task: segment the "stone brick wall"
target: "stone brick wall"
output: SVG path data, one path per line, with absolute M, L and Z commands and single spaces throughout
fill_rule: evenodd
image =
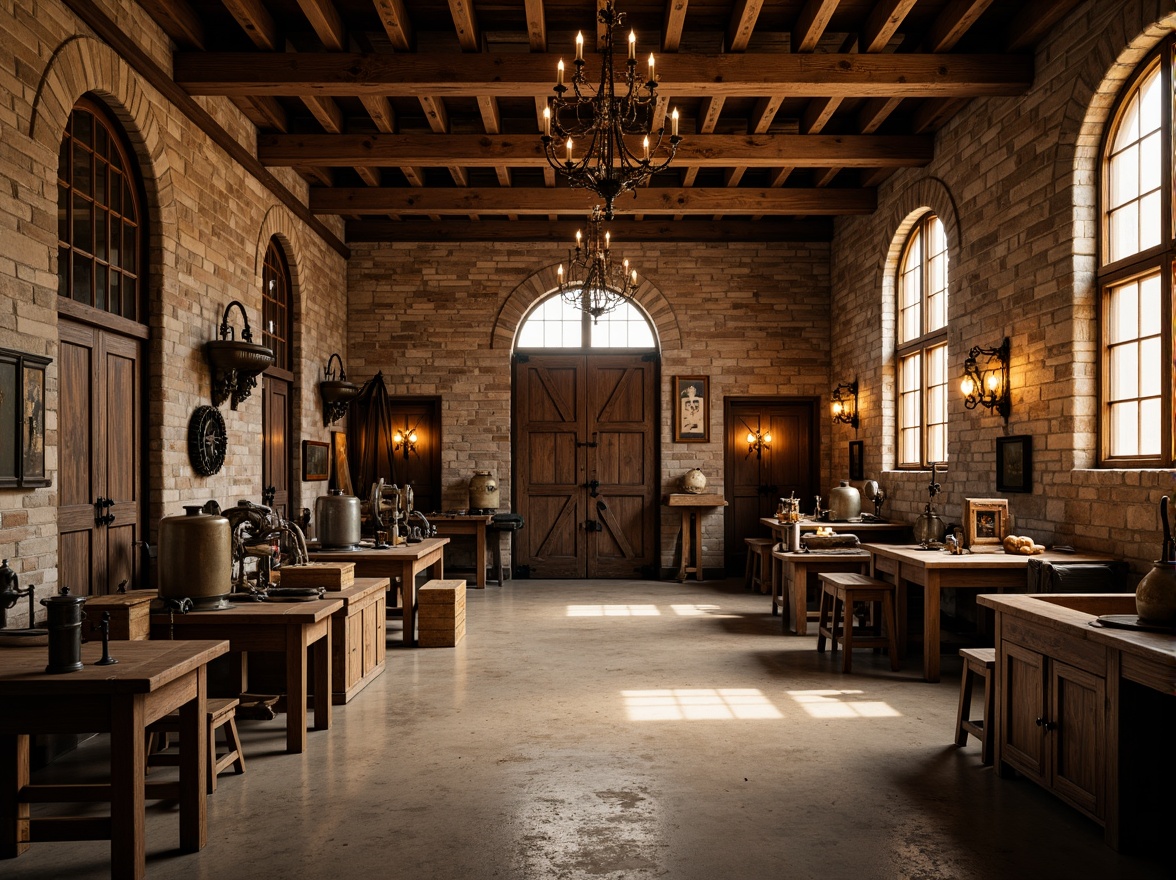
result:
M 555 286 L 554 266 L 566 258 L 566 248 L 544 245 L 354 244 L 349 266 L 349 375 L 361 381 L 382 370 L 390 393 L 443 396 L 443 494 L 445 507 L 465 507 L 467 481 L 476 469 L 491 469 L 499 477 L 504 508 L 510 501 L 511 351 L 515 331 L 527 308 Z M 626 246 L 615 242 L 641 272 L 642 288 L 636 298 L 656 324 L 662 356 L 661 492 L 676 491 L 678 477 L 693 466 L 702 467 L 714 492 L 723 492 L 723 398 L 759 395 L 826 396 L 829 392 L 828 244 L 734 244 Z M 707 374 L 711 380 L 711 443 L 673 444 L 671 425 L 671 380 L 675 374 Z M 717 512 L 705 519 L 703 563 L 708 570 L 723 566 L 723 519 Z M 662 565 L 669 568 L 674 558 L 679 516 L 662 508 Z M 822 448 L 823 473 L 828 473 L 828 452 Z
M 965 497 L 1001 497 L 995 490 L 995 439 L 1006 432 L 998 415 L 964 409 L 957 379 L 970 346 L 996 346 L 1005 335 L 1011 338 L 1012 413 L 1006 433 L 1031 435 L 1034 446 L 1033 493 L 1008 495 L 1014 530 L 1046 543 L 1065 543 L 1126 558 L 1141 573 L 1159 551 L 1158 501 L 1176 487 L 1171 470 L 1097 470 L 1097 291 L 1094 285 L 1096 174 L 1100 138 L 1116 92 L 1151 47 L 1176 24 L 1171 0 L 1092 0 L 1069 15 L 1036 51 L 1034 87 L 1023 97 L 974 100 L 936 135 L 935 160 L 926 168 L 897 173 L 881 187 L 875 215 L 839 221 L 832 251 L 832 312 L 839 316 L 832 349 L 833 376 L 858 376 L 862 386 L 860 438 L 866 441 L 867 477 L 878 477 L 890 497 L 889 512 L 910 519 L 918 514 L 926 500 L 927 472 L 894 471 L 893 276 L 899 242 L 913 212 L 929 207 L 946 220 L 950 252 L 950 366 L 949 463 L 940 510 L 950 522 L 959 522 Z M 847 448 L 839 435 L 833 446 L 833 472 L 846 469 Z
M 214 336 L 224 307 L 234 299 L 242 301 L 256 326 L 260 321 L 262 257 L 271 235 L 279 235 L 291 264 L 296 302 L 294 429 L 290 452 L 293 472 L 302 437 L 326 440 L 316 386 L 327 354 L 345 348 L 345 261 L 73 17 L 61 3 L 20 1 L 0 7 L 0 185 L 0 347 L 57 356 L 57 148 L 72 104 L 87 91 L 99 95 L 125 127 L 145 177 L 150 223 L 148 367 L 144 383 L 151 401 L 146 432 L 149 445 L 148 536 L 153 540 L 159 517 L 179 513 L 183 502 L 213 498 L 229 505 L 244 497 L 261 500 L 261 403 L 257 393 L 234 412 L 223 406 L 231 442 L 224 470 L 207 480 L 194 474 L 187 456 L 187 424 L 194 407 L 210 401 L 210 375 L 201 349 Z M 57 587 L 56 488 L 0 491 L 0 552 L 29 584 L 46 594 Z M 99 3 L 163 69 L 170 69 L 170 43 L 135 2 Z M 58 466 L 57 363 L 49 367 L 46 401 L 47 464 L 55 481 Z M 240 142 L 251 143 L 253 128 L 227 100 L 202 102 Z M 293 506 L 307 506 L 325 484 L 294 484 Z M 294 193 L 305 199 L 306 186 L 289 171 L 278 175 Z M 9 620 L 23 624 L 23 603 Z

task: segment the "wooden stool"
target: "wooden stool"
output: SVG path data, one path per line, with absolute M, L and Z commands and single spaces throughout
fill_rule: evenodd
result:
M 745 589 L 757 589 L 761 593 L 768 593 L 766 578 L 770 577 L 771 551 L 776 542 L 770 538 L 748 537 L 744 539 L 747 546 L 747 558 L 745 570 Z
M 990 732 L 990 721 L 994 716 L 994 703 L 995 697 L 992 679 L 996 659 L 994 648 L 964 648 L 958 652 L 964 661 L 962 672 L 960 697 L 957 715 L 955 739 L 957 746 L 965 746 L 969 732 L 980 741 L 982 750 L 982 762 L 986 765 L 992 765 L 994 744 Z M 984 689 L 982 718 L 978 720 L 969 720 L 975 676 L 982 679 Z
M 236 708 L 239 704 L 239 698 L 224 699 L 210 697 L 207 701 L 208 737 L 208 793 L 216 792 L 217 775 L 232 764 L 237 774 L 245 773 L 244 757 L 235 721 Z M 172 766 L 179 765 L 179 755 L 158 754 L 155 747 L 167 748 L 169 734 L 178 733 L 180 726 L 179 712 L 173 712 L 148 726 L 147 749 L 147 765 Z M 218 758 L 216 746 L 216 730 L 225 729 L 226 752 Z
M 848 572 L 822 573 L 818 575 L 822 585 L 817 648 L 818 652 L 824 652 L 826 638 L 830 638 L 836 651 L 838 639 L 842 640 L 843 658 L 843 672 L 850 673 L 853 647 L 884 647 L 889 649 L 892 670 L 898 671 L 899 664 L 894 605 L 894 584 L 856 573 Z M 855 601 L 880 603 L 882 622 L 886 630 L 885 637 L 877 633 L 872 635 L 854 634 L 853 613 Z M 839 618 L 843 618 L 841 629 L 837 629 Z

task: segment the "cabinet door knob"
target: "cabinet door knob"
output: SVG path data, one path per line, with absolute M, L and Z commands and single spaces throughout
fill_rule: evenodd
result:
M 1045 724 L 1043 717 L 1036 717 L 1035 722 L 1036 726 L 1041 727 Z

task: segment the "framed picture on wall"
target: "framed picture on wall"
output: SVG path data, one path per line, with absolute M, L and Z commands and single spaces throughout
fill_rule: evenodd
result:
M 996 491 L 1014 493 L 1028 493 L 1032 491 L 1032 437 L 1028 435 L 1017 435 L 996 438 Z
M 710 415 L 709 410 L 709 379 L 704 376 L 674 376 L 673 389 L 675 397 L 673 438 L 675 442 L 709 442 Z
M 964 501 L 964 522 L 966 545 L 971 548 L 1001 549 L 1001 545 L 1008 529 L 1008 503 L 1006 499 L 969 499 Z
M 332 432 L 333 462 L 333 488 L 338 488 L 346 495 L 354 495 L 349 468 L 347 442 L 347 433 L 342 431 Z
M 0 487 L 42 487 L 50 485 L 46 470 L 45 437 L 45 408 L 46 368 L 51 359 L 45 357 L 0 349 Z
M 864 441 L 849 441 L 849 480 L 864 480 Z
M 303 469 L 302 480 L 307 481 L 322 481 L 327 480 L 329 474 L 330 452 L 330 443 L 317 441 L 303 440 Z

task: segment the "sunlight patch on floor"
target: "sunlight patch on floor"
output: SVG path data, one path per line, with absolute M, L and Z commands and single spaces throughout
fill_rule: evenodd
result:
M 720 610 L 720 606 L 712 604 L 675 604 L 670 607 L 676 615 L 688 617 L 691 616 L 717 616 L 714 614 Z M 722 616 L 734 616 L 732 615 L 719 615 Z
M 660 616 L 660 612 L 655 605 L 601 605 L 568 605 L 567 610 L 567 617 L 596 617 L 629 616 Z
M 672 689 L 630 690 L 621 692 L 630 721 L 684 720 L 778 719 L 784 717 L 758 689 L 743 688 L 731 689 Z
M 866 718 L 901 717 L 901 713 L 883 701 L 856 698 L 864 696 L 865 692 L 860 690 L 824 690 L 791 691 L 787 693 L 813 718 Z

